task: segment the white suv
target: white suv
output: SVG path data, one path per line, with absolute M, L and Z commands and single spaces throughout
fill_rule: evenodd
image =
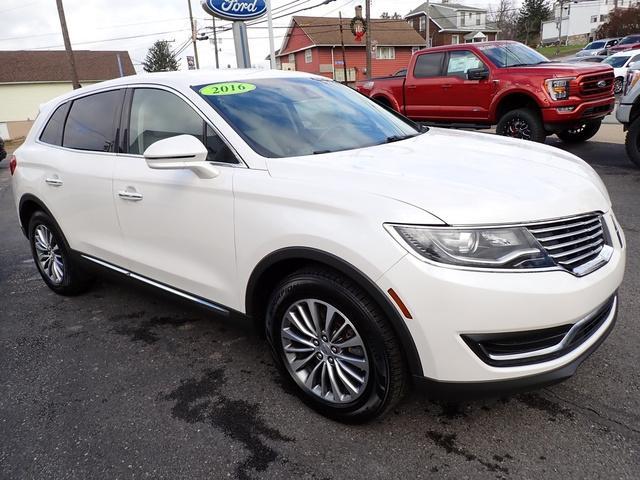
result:
M 43 279 L 51 289 L 63 295 L 79 293 L 90 285 L 89 265 L 103 267 L 206 306 L 223 315 L 248 315 L 261 324 L 284 374 L 296 384 L 303 399 L 326 415 L 345 421 L 362 421 L 388 411 L 411 382 L 427 387 L 432 395 L 486 394 L 525 389 L 566 379 L 611 331 L 617 310 L 617 290 L 622 280 L 625 262 L 625 238 L 612 212 L 608 193 L 594 170 L 577 157 L 548 146 L 484 134 L 422 128 L 340 84 L 314 75 L 276 71 L 231 71 L 171 73 L 126 77 L 74 91 L 45 105 L 26 140 L 12 159 L 13 187 L 20 220 Z

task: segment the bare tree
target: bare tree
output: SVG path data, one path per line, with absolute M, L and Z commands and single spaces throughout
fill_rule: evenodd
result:
M 517 30 L 518 10 L 515 5 L 514 0 L 501 0 L 494 6 L 489 6 L 488 11 L 488 20 L 494 24 L 500 31 L 499 38 L 504 39 L 515 39 L 517 35 Z

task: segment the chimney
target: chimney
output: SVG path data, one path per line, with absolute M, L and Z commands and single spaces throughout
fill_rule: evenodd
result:
M 355 16 L 358 17 L 362 17 L 362 6 L 359 5 L 355 7 Z

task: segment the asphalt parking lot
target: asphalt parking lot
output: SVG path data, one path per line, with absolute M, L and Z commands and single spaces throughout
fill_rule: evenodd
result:
M 73 298 L 58 297 L 46 288 L 32 262 L 28 244 L 19 229 L 12 198 L 7 160 L 0 164 L 0 479 L 199 478 L 411 479 L 422 478 L 638 478 L 640 465 L 640 172 L 625 158 L 621 125 L 606 124 L 593 141 L 570 149 L 585 159 L 600 173 L 610 192 L 618 218 L 627 235 L 628 253 L 626 278 L 621 290 L 618 324 L 608 340 L 584 363 L 575 377 L 562 384 L 531 393 L 452 406 L 435 403 L 413 393 L 386 418 L 363 426 L 347 426 L 329 421 L 305 407 L 280 378 L 263 341 L 248 324 L 221 319 L 187 304 L 112 280 L 100 280 L 88 294 Z M 567 148 L 552 137 L 547 143 Z

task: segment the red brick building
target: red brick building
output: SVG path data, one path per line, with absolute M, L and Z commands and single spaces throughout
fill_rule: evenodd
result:
M 340 38 L 340 18 L 293 16 L 281 48 L 276 54 L 276 64 L 279 69 L 302 71 L 321 75 L 340 81 L 344 80 L 343 57 Z M 412 52 L 425 47 L 425 40 L 405 20 L 371 19 L 371 40 L 376 52 L 372 56 L 372 76 L 387 76 L 407 67 Z M 356 41 L 350 29 L 350 19 L 342 18 L 342 25 L 346 53 L 345 57 L 348 81 L 352 82 L 366 78 L 366 35 L 360 43 Z

